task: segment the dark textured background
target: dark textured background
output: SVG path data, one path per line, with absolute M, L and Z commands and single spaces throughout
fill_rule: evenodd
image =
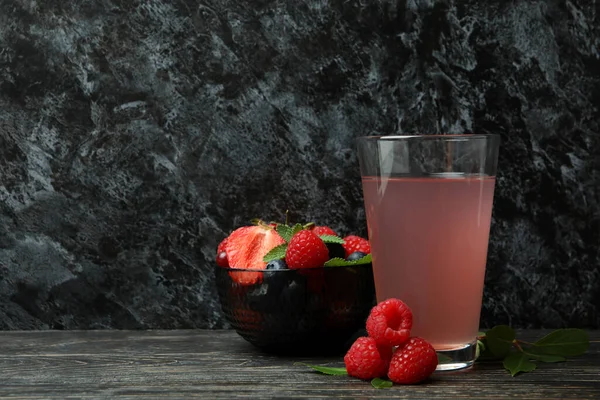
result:
M 226 327 L 218 306 L 211 272 L 216 245 L 232 229 L 254 217 L 281 219 L 288 208 L 297 217 L 329 224 L 340 233 L 366 233 L 354 137 L 376 133 L 498 133 L 503 135 L 483 311 L 483 326 L 505 322 L 520 327 L 600 326 L 600 110 L 600 2 L 595 0 L 560 1 L 308 0 L 303 1 L 163 0 L 0 0 L 0 329 L 153 328 Z

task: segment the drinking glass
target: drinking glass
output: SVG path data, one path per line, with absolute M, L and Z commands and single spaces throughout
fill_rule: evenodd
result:
M 371 243 L 375 289 L 378 302 L 391 298 L 397 298 L 405 302 L 413 312 L 412 336 L 419 336 L 430 342 L 436 350 L 439 360 L 438 370 L 456 370 L 469 367 L 474 363 L 482 300 L 500 137 L 496 135 L 464 135 L 369 136 L 358 138 L 358 150 L 369 239 Z

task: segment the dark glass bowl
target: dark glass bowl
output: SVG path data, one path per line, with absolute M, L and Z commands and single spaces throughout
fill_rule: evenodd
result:
M 222 309 L 227 319 L 241 337 L 266 352 L 291 355 L 296 354 L 338 354 L 347 351 L 355 338 L 364 330 L 366 319 L 371 309 L 375 304 L 375 294 L 372 269 L 372 264 L 355 266 L 318 268 L 297 270 L 254 270 L 232 269 L 216 267 L 215 272 L 217 289 Z M 257 283 L 246 285 L 237 282 L 253 282 L 256 278 Z

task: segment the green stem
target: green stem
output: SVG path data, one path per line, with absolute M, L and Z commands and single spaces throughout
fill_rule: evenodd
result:
M 531 345 L 532 346 L 536 344 L 529 342 L 522 340 L 518 339 L 514 339 L 521 344 Z
M 523 353 L 524 351 L 520 344 L 519 345 L 519 340 L 515 339 L 514 339 L 512 343 L 513 343 L 513 344 L 519 351 Z

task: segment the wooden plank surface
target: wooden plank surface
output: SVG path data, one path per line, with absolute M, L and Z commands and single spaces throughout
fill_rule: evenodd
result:
M 296 365 L 296 361 L 343 366 L 342 358 L 290 358 L 271 356 L 257 351 L 232 331 L 177 330 L 172 331 L 56 331 L 0 332 L 0 398 L 22 399 L 75 398 L 127 398 L 131 399 L 180 398 L 336 398 L 505 398 L 510 397 L 533 399 L 600 398 L 600 344 L 593 343 L 587 355 L 557 364 L 541 364 L 536 371 L 513 378 L 498 364 L 480 364 L 465 372 L 439 374 L 426 384 L 378 390 L 371 387 L 369 383 L 346 377 L 325 376 Z M 523 331 L 518 334 L 525 339 L 540 338 L 544 331 Z M 600 331 L 592 331 L 589 336 L 595 341 L 600 340 Z

